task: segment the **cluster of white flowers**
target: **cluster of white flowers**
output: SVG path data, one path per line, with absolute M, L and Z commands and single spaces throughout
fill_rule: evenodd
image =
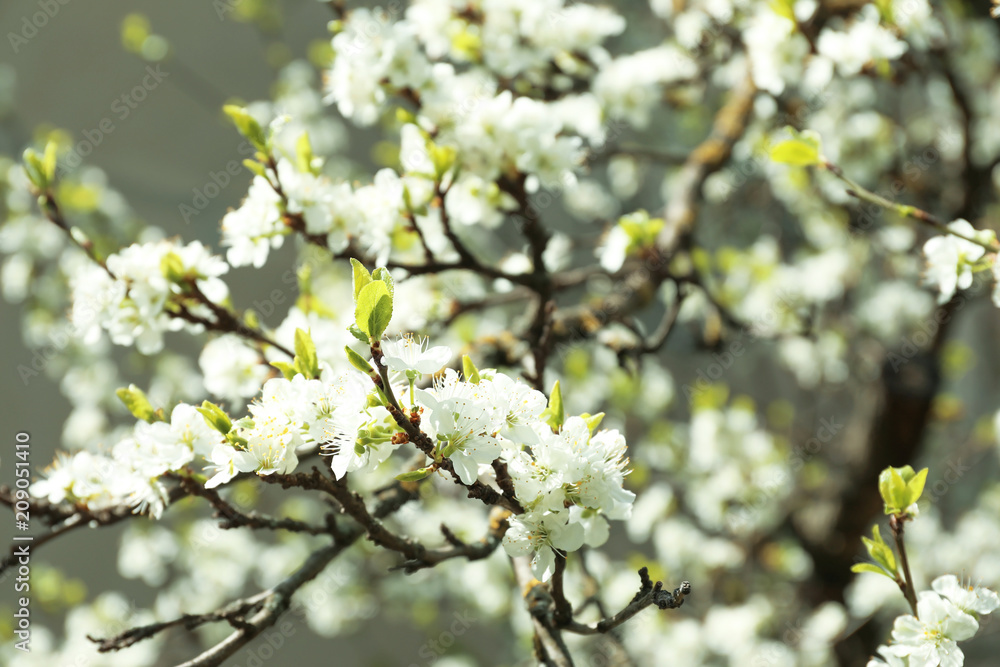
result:
M 481 371 L 478 383 L 460 379 L 457 373 L 448 368 L 432 388 L 414 392 L 424 429 L 437 442 L 441 455 L 449 458 L 463 483 L 472 484 L 483 474 L 491 475 L 490 464 L 498 458 L 506 463 L 518 499 L 526 513 L 512 517 L 503 544 L 509 555 L 531 555 L 534 574 L 544 581 L 552 575 L 556 550 L 575 551 L 585 544 L 600 546 L 608 537 L 607 519 L 627 519 L 635 494 L 622 488 L 627 464 L 625 439 L 615 430 L 594 431 L 600 419 L 574 415 L 554 427 L 543 415 L 547 403 L 542 393 L 494 369 Z M 409 362 L 387 356 L 391 369 L 412 373 L 419 370 L 421 362 L 439 368 L 446 353 L 440 348 L 431 348 Z
M 71 319 L 85 342 L 96 343 L 102 330 L 106 330 L 112 342 L 121 345 L 134 345 L 142 354 L 154 354 L 162 349 L 164 332 L 188 329 L 197 333 L 202 327 L 174 316 L 175 308 L 185 308 L 192 316 L 211 319 L 211 310 L 192 293 L 196 289 L 213 304 L 222 304 L 229 296 L 228 286 L 218 277 L 228 272 L 228 265 L 197 241 L 184 245 L 165 240 L 151 243 L 134 244 L 108 257 L 105 268 L 92 264 L 83 265 L 72 278 L 73 300 Z
M 917 615 L 904 615 L 897 618 L 892 631 L 893 643 L 879 648 L 880 659 L 875 657 L 868 663 L 868 667 L 887 665 L 891 667 L 959 667 L 964 664 L 964 654 L 956 643 L 973 638 L 980 628 L 978 619 L 1000 607 L 1000 597 L 993 591 L 985 588 L 962 584 L 954 574 L 937 577 L 932 583 L 933 591 L 920 592 L 917 604 Z
M 356 470 L 369 461 L 378 463 L 391 453 L 391 449 L 380 448 L 389 438 L 364 439 L 358 435 L 364 424 L 372 431 L 389 416 L 383 408 L 376 415 L 365 411 L 366 387 L 354 373 L 334 377 L 327 369 L 319 379 L 308 380 L 299 373 L 291 379 L 277 378 L 269 380 L 264 384 L 261 400 L 249 406 L 250 415 L 234 423 L 230 443 L 217 445 L 210 455 L 216 473 L 206 484 L 210 488 L 229 481 L 239 472 L 255 472 L 260 475 L 292 472 L 298 463 L 296 449 L 310 443 L 323 445 L 335 453 L 332 468 L 339 478 L 349 470 Z M 379 455 L 369 456 L 372 451 L 379 451 Z
M 436 445 L 435 461 L 449 460 L 461 482 L 470 486 L 483 475 L 493 476 L 492 462 L 506 462 L 515 492 L 526 513 L 513 517 L 503 544 L 510 555 L 532 554 L 536 575 L 544 580 L 552 575 L 556 550 L 574 551 L 585 543 L 596 547 L 608 539 L 607 519 L 626 519 L 635 495 L 623 487 L 627 463 L 625 438 L 616 430 L 595 430 L 602 416 L 549 417 L 544 394 L 492 368 L 464 380 L 449 368 L 428 389 L 414 389 L 414 384 L 427 375 L 436 375 L 454 355 L 447 346 L 428 347 L 426 342 L 407 336 L 384 344 L 383 358 L 389 370 L 399 376 L 398 396 L 409 396 L 409 414 L 419 415 L 421 427 Z M 57 503 L 67 498 L 97 511 L 127 501 L 137 509 L 159 518 L 168 500 L 162 476 L 200 464 L 211 477 L 205 484 L 210 489 L 229 482 L 239 473 L 288 474 L 298 466 L 299 454 L 306 446 L 319 446 L 330 459 L 331 470 L 338 479 L 348 473 L 373 471 L 405 440 L 394 437 L 399 429 L 386 407 L 368 399 L 372 387 L 357 371 L 337 375 L 323 362 L 318 378 L 308 379 L 301 373 L 265 381 L 260 399 L 249 406 L 249 414 L 225 428 L 186 403 L 175 407 L 169 421 L 138 422 L 131 435 L 117 444 L 109 456 L 81 452 L 57 462 L 46 479 L 35 484 L 34 493 Z
M 71 455 L 60 455 L 47 472 L 47 477 L 33 484 L 32 494 L 56 503 L 66 500 L 83 505 L 94 512 L 126 504 L 133 506 L 136 512 L 148 512 L 152 517 L 160 518 L 168 499 L 167 490 L 160 478 L 166 473 L 180 471 L 198 458 L 205 459 L 223 436 L 209 427 L 204 418 L 191 405 L 179 404 L 172 410 L 169 422 L 139 422 L 130 436 L 120 440 L 108 453 L 77 452 Z

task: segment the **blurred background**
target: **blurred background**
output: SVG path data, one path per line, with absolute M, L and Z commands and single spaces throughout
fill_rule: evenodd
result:
M 244 169 L 213 197 L 198 198 L 214 174 L 225 174 L 228 163 L 245 159 L 244 142 L 220 110 L 224 102 L 269 99 L 280 67 L 295 59 L 308 59 L 311 48 L 329 43 L 330 8 L 312 0 L 280 2 L 179 0 L 171 3 L 126 0 L 95 3 L 65 2 L 37 31 L 28 26 L 42 4 L 34 2 L 3 2 L 0 10 L 0 153 L 16 156 L 37 137 L 56 127 L 94 146 L 83 162 L 103 169 L 109 185 L 122 193 L 137 218 L 160 227 L 167 233 L 219 248 L 219 222 L 228 208 L 239 205 L 251 178 Z M 3 369 L 0 378 L 4 444 L 0 452 L 0 475 L 5 483 L 12 483 L 11 470 L 6 465 L 16 431 L 30 432 L 32 463 L 38 472 L 54 458 L 70 408 L 56 381 L 42 374 L 22 383 L 17 366 L 29 364 L 40 349 L 24 346 L 21 308 L 4 301 L 0 318 Z M 151 604 L 155 591 L 135 580 L 124 579 L 117 571 L 117 544 L 125 525 L 92 531 L 79 531 L 40 550 L 32 565 L 37 586 L 32 600 L 74 598 L 90 600 L 103 591 L 119 590 L 140 609 Z M 282 664 L 319 664 L 317 656 L 335 656 L 339 665 L 398 664 L 424 642 L 425 632 L 382 619 L 370 634 L 331 640 L 315 636 L 297 619 L 300 629 L 282 650 Z M 234 301 L 246 303 L 279 277 L 295 256 L 288 245 L 280 258 L 261 271 L 243 270 L 230 275 Z M 49 617 L 44 604 L 34 605 L 34 622 L 61 631 L 63 605 L 52 605 L 61 612 Z M 159 663 L 172 664 L 196 654 L 192 645 L 177 645 Z M 195 359 L 199 348 L 191 341 L 177 336 L 171 343 Z M 369 153 L 363 142 L 354 142 L 352 158 L 366 164 Z M 60 578 L 45 580 L 46 563 L 61 570 L 72 585 Z M 463 641 L 477 643 L 492 633 L 475 627 Z M 7 578 L 0 586 L 0 600 L 12 600 L 13 582 Z M 8 543 L 13 521 L 0 521 L 1 541 Z M 148 90 L 146 98 L 129 103 L 137 86 Z M 164 39 L 143 39 L 143 16 L 148 20 L 148 32 Z M 101 132 L 102 121 L 111 121 L 113 132 Z M 246 664 L 245 650 L 230 663 Z M 162 82 L 150 77 L 149 67 L 162 74 Z M 129 665 L 127 650 L 116 664 Z M 375 609 L 360 609 L 359 615 L 374 615 Z M 8 35 L 32 35 L 24 42 Z M 185 219 L 185 205 L 197 212 Z
M 220 186 L 229 165 L 246 157 L 243 141 L 220 111 L 225 102 L 247 103 L 272 97 L 280 71 L 294 60 L 320 65 L 328 55 L 330 7 L 313 0 L 176 0 L 170 4 L 143 0 L 111 0 L 91 4 L 69 0 L 36 28 L 30 23 L 42 6 L 35 2 L 4 2 L 0 14 L 0 153 L 15 157 L 35 139 L 57 128 L 90 147 L 83 162 L 101 168 L 109 185 L 123 194 L 135 218 L 219 250 L 219 220 L 245 196 L 250 174 L 241 168 Z M 947 340 L 934 353 L 905 351 L 912 338 L 903 325 L 879 342 L 862 342 L 848 369 L 816 356 L 800 364 L 827 382 L 839 372 L 851 378 L 812 386 L 776 362 L 778 342 L 750 338 L 735 370 L 725 376 L 732 396 L 751 395 L 764 427 L 781 433 L 781 445 L 800 448 L 815 438 L 824 419 L 838 425 L 834 437 L 821 443 L 822 455 L 806 455 L 801 487 L 781 502 L 788 516 L 767 538 L 746 546 L 750 563 L 719 574 L 713 599 L 693 597 L 682 613 L 704 616 L 712 603 L 743 602 L 765 583 L 785 576 L 805 554 L 786 543 L 833 516 L 838 493 L 856 493 L 856 512 L 811 549 L 816 571 L 789 581 L 787 615 L 796 616 L 795 594 L 812 605 L 840 597 L 852 576 L 842 557 L 879 516 L 873 473 L 919 449 L 920 465 L 932 467 L 929 487 L 959 465 L 962 484 L 947 483 L 933 504 L 947 526 L 976 502 L 977 492 L 998 475 L 991 419 L 1000 395 L 1000 320 L 983 287 L 950 315 Z M 117 545 L 125 526 L 73 533 L 45 547 L 32 563 L 38 584 L 34 622 L 61 631 L 65 607 L 115 589 L 140 608 L 150 605 L 156 590 L 119 574 Z M 30 432 L 35 471 L 51 461 L 62 440 L 70 405 L 56 380 L 45 373 L 25 379 L 20 370 L 44 349 L 24 344 L 21 307 L 2 301 L 0 393 L 5 444 L 19 431 Z M 353 610 L 362 630 L 355 635 L 320 639 L 303 624 L 281 651 L 280 664 L 402 665 L 452 621 L 447 608 L 416 610 L 435 621 L 404 623 L 390 613 L 391 599 Z M 779 198 L 766 187 L 744 187 L 735 168 L 721 186 L 740 191 L 736 198 L 716 197 L 704 207 L 701 235 L 707 246 L 749 246 L 765 233 L 787 248 L 802 243 L 804 234 Z M 718 316 L 704 325 L 688 323 L 673 336 L 661 357 L 669 360 L 669 376 L 655 378 L 674 418 L 687 417 L 688 400 L 682 391 L 733 348 L 717 334 L 724 324 Z M 668 99 L 677 115 L 656 119 L 644 135 L 627 132 L 624 139 L 685 153 L 706 135 L 721 95 L 711 88 L 704 98 Z M 296 257 L 290 242 L 262 270 L 236 269 L 227 276 L 235 304 L 248 305 L 271 288 Z M 918 204 L 943 213 L 959 211 L 949 185 L 955 161 L 935 160 L 906 191 Z M 327 139 L 364 172 L 384 163 L 377 132 L 331 121 Z M 616 422 L 640 429 L 648 446 L 676 439 L 668 427 L 631 413 L 639 399 L 617 374 L 597 379 L 617 386 L 611 413 Z M 887 114 L 935 117 L 932 107 L 941 90 L 917 81 L 874 102 Z M 476 624 L 457 643 L 483 665 L 498 665 L 516 653 L 489 624 Z M 635 49 L 661 42 L 667 31 L 649 16 L 647 2 L 616 3 L 630 18 L 629 44 L 610 44 Z M 659 211 L 668 165 L 642 164 L 643 184 L 628 200 Z M 1000 640 L 992 624 L 969 650 L 968 665 L 989 665 Z M 592 240 L 602 233 L 600 226 L 576 226 L 559 205 L 546 214 L 547 225 Z M 921 144 L 890 139 L 895 155 L 885 173 L 900 175 Z M 637 457 L 636 488 L 648 482 L 650 460 L 666 461 L 669 455 L 653 449 Z M 848 296 L 835 306 L 850 340 L 861 340 Z M 187 336 L 170 336 L 167 345 L 194 360 L 201 348 Z M 193 655 L 196 647 L 175 641 L 161 660 L 164 666 Z M 140 383 L 149 371 L 115 350 L 129 381 Z M 857 477 L 847 475 L 870 442 L 881 448 Z M 608 548 L 616 557 L 633 555 L 618 527 Z M 0 480 L 9 483 L 9 444 L 0 445 Z M 906 356 L 901 372 L 881 355 L 886 349 Z M 863 626 L 864 642 L 884 637 L 884 627 Z M 984 3 L 951 3 L 961 11 L 985 13 Z M 0 515 L 0 538 L 6 544 L 12 522 Z M 989 179 L 978 192 L 985 200 L 996 197 Z M 10 580 L 0 583 L 0 603 L 8 601 Z M 650 552 L 651 527 L 637 551 Z M 244 650 L 230 664 L 251 666 Z M 275 312 L 264 323 L 277 326 L 283 312 Z M 559 358 L 569 366 L 575 355 L 571 348 Z M 660 313 L 653 312 L 644 324 L 654 327 Z M 997 34 L 983 31 L 982 40 L 996 42 Z M 776 626 L 769 634 L 783 638 L 785 629 Z M 828 548 L 842 556 L 823 561 Z M 47 576 L 49 565 L 63 573 Z

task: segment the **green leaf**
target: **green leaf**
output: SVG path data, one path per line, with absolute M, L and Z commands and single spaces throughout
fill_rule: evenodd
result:
M 57 143 L 53 140 L 49 140 L 45 149 L 41 164 L 42 173 L 47 183 L 51 184 L 55 179 L 57 164 Z
M 551 392 L 548 406 L 541 414 L 542 419 L 548 423 L 553 430 L 558 432 L 565 421 L 565 416 L 560 384 L 558 380 L 554 384 Z
M 345 351 L 349 361 L 354 368 L 371 376 L 375 375 L 375 370 L 364 357 L 348 346 L 345 346 Z
M 601 412 L 591 416 L 589 413 L 584 413 L 580 415 L 586 422 L 591 434 L 598 428 L 606 413 Z
M 928 473 L 928 469 L 924 468 L 911 477 L 907 482 L 907 489 L 906 508 L 919 500 L 924 489 Z
M 353 272 L 353 292 L 356 304 L 361 290 L 372 281 L 372 276 L 360 261 L 352 257 L 350 260 Z
M 308 132 L 301 134 L 296 143 L 296 159 L 298 171 L 305 173 L 316 173 L 312 165 L 314 157 Z
M 928 469 L 924 469 L 919 472 L 914 472 L 913 468 L 907 465 L 901 468 L 887 468 L 880 473 L 879 480 L 879 491 L 885 505 L 885 514 L 899 514 L 905 512 L 911 505 L 919 500 L 925 486 Z
M 226 413 L 220 408 L 214 404 L 206 400 L 201 407 L 196 408 L 202 415 L 208 425 L 214 429 L 225 435 L 229 433 L 232 428 L 232 422 Z
M 391 320 L 392 310 L 392 300 L 386 283 L 381 281 L 374 281 L 367 284 L 358 295 L 355 313 L 355 321 L 360 330 L 374 340 L 379 340 Z
M 185 277 L 185 273 L 183 261 L 179 255 L 172 251 L 170 251 L 163 256 L 160 262 L 160 270 L 163 276 L 171 282 L 176 283 L 184 282 Z
M 24 168 L 30 182 L 39 190 L 43 192 L 48 189 L 48 182 L 45 176 L 45 171 L 41 160 L 35 150 L 28 148 L 23 153 Z
M 392 298 L 386 295 L 379 298 L 373 311 L 369 319 L 369 331 L 376 340 L 380 339 L 391 321 L 393 306 Z
M 440 181 L 455 163 L 457 156 L 457 150 L 451 146 L 439 146 L 428 142 L 428 153 L 435 170 L 436 180 Z
M 821 164 L 820 143 L 819 135 L 811 130 L 800 133 L 789 127 L 785 128 L 793 134 L 793 139 L 782 141 L 770 149 L 770 156 L 773 161 L 796 166 L 815 166 Z
M 869 572 L 879 574 L 895 580 L 893 576 L 877 565 L 870 563 L 856 563 L 851 567 L 851 571 L 855 573 Z
M 388 270 L 383 267 L 378 267 L 372 274 L 372 280 L 379 280 L 385 283 L 390 297 L 394 299 L 394 280 Z
M 134 384 L 130 384 L 128 388 L 120 388 L 116 390 L 116 395 L 135 418 L 151 423 L 158 421 L 156 414 L 145 393 Z
M 796 23 L 796 18 L 794 12 L 794 0 L 771 0 L 769 6 L 774 13 L 790 20 L 794 23 Z
M 463 375 L 466 381 L 477 385 L 481 380 L 478 370 L 468 355 L 463 355 L 462 359 L 463 369 Z
M 896 24 L 893 10 L 893 4 L 892 0 L 874 0 L 873 4 L 876 6 L 883 22 L 890 25 Z
M 285 379 L 290 380 L 298 373 L 300 372 L 295 364 L 281 361 L 274 361 L 269 364 L 278 369 L 282 374 Z
M 248 139 L 258 150 L 266 153 L 268 152 L 267 139 L 263 129 L 257 121 L 251 115 L 246 108 L 235 105 L 224 105 L 223 110 L 232 120 L 240 133 Z
M 433 472 L 433 466 L 403 473 L 396 476 L 395 479 L 404 482 L 418 481 L 426 477 Z
M 895 575 L 898 571 L 894 551 L 883 539 L 877 524 L 872 527 L 872 538 L 861 538 L 869 555 L 882 569 Z
M 297 328 L 295 334 L 295 365 L 297 370 L 307 379 L 313 379 L 319 377 L 319 368 L 317 355 L 314 344 L 309 333 L 301 329 Z
M 254 174 L 261 177 L 265 177 L 266 173 L 266 169 L 264 165 L 252 159 L 243 159 L 243 165 Z
M 356 324 L 352 324 L 347 330 L 357 339 L 367 345 L 370 344 L 369 338 Z

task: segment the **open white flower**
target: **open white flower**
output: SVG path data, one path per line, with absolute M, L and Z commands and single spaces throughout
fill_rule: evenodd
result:
M 927 283 L 937 287 L 940 291 L 938 302 L 944 303 L 951 299 L 957 289 L 966 289 L 971 286 L 973 278 L 972 263 L 983 257 L 985 250 L 982 246 L 950 234 L 932 238 L 926 242 L 923 249 L 927 262 L 925 277 Z M 978 238 L 978 233 L 967 220 L 961 219 L 949 223 L 948 228 L 970 238 Z
M 512 557 L 534 554 L 531 564 L 533 575 L 541 581 L 547 581 L 553 574 L 556 555 L 554 549 L 566 551 L 575 551 L 581 548 L 584 542 L 585 530 L 581 523 L 568 523 L 569 514 L 565 512 L 520 515 L 510 519 L 510 526 L 503 539 L 504 548 L 508 555 Z
M 539 438 L 530 425 L 538 420 L 547 403 L 545 395 L 523 383 L 499 373 L 491 380 L 490 387 L 493 391 L 493 404 L 498 410 L 503 421 L 500 434 L 518 444 L 535 444 Z
M 410 336 L 405 336 L 396 341 L 386 341 L 382 343 L 382 349 L 386 365 L 392 370 L 406 373 L 433 374 L 440 370 L 452 357 L 452 350 L 445 346 L 427 347 L 427 339 L 418 340 Z
M 478 476 L 478 465 L 490 463 L 501 455 L 500 443 L 492 436 L 492 419 L 487 408 L 478 402 L 457 397 L 440 400 L 432 394 L 420 389 L 417 393 L 420 404 L 431 411 L 430 420 L 435 429 L 442 453 L 452 461 L 455 470 L 464 484 L 473 484 Z
M 956 643 L 973 637 L 979 629 L 979 624 L 974 618 L 949 601 L 932 592 L 921 592 L 916 606 L 919 618 L 909 615 L 900 616 L 895 621 L 892 633 L 894 643 L 886 649 L 897 657 L 908 658 L 910 667 L 959 667 L 964 664 L 964 655 Z
M 944 575 L 932 581 L 932 588 L 940 595 L 947 599 L 964 612 L 971 614 L 988 614 L 1000 607 L 1000 599 L 996 592 L 983 587 L 963 586 L 955 575 Z
M 213 488 L 230 481 L 241 472 L 249 472 L 255 470 L 257 466 L 257 462 L 249 452 L 238 450 L 227 444 L 219 444 L 214 448 L 211 456 L 212 468 L 217 472 L 205 483 L 206 488 Z

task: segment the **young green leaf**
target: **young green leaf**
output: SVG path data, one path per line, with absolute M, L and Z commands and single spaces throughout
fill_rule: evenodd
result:
M 345 346 L 345 351 L 349 361 L 354 368 L 371 376 L 375 376 L 375 371 L 368 361 L 354 350 L 348 346 Z
M 922 494 L 926 481 L 928 469 L 924 469 L 919 472 L 915 472 L 910 465 L 899 468 L 886 468 L 880 474 L 878 483 L 880 494 L 884 502 L 886 514 L 899 514 L 905 512 L 912 504 L 917 502 Z
M 386 283 L 381 281 L 374 281 L 367 284 L 358 295 L 355 313 L 355 321 L 358 328 L 373 340 L 379 340 L 389 323 L 392 313 L 392 300 Z
M 429 156 L 434 167 L 436 180 L 440 181 L 448 171 L 455 163 L 457 156 L 457 150 L 451 146 L 439 146 L 428 142 L 428 150 Z
M 315 173 L 313 166 L 313 160 L 314 156 L 308 132 L 304 132 L 299 138 L 296 143 L 296 164 L 299 171 L 303 173 Z
M 295 334 L 295 368 L 307 379 L 313 379 L 319 377 L 319 368 L 317 355 L 314 344 L 309 333 L 297 328 Z
M 386 284 L 390 298 L 394 298 L 394 280 L 387 269 L 383 267 L 378 267 L 372 274 L 372 280 L 380 280 Z
M 35 150 L 28 148 L 23 153 L 24 168 L 29 180 L 38 190 L 43 192 L 47 190 L 49 184 L 48 180 L 45 176 L 45 170 L 42 161 Z
M 811 130 L 800 133 L 789 127 L 787 128 L 794 137 L 791 139 L 780 142 L 770 149 L 770 156 L 773 161 L 796 166 L 815 166 L 821 164 L 820 142 L 819 135 Z
M 468 355 L 463 355 L 462 359 L 463 369 L 463 375 L 466 381 L 477 385 L 481 380 L 478 370 Z
M 372 276 L 360 261 L 352 257 L 350 260 L 352 266 L 353 276 L 353 291 L 355 303 L 356 302 L 362 289 L 372 281 Z
M 606 413 L 601 412 L 593 415 L 588 413 L 584 413 L 580 415 L 585 421 L 592 435 L 597 428 L 598 428 Z
M 169 281 L 175 283 L 183 282 L 185 275 L 183 260 L 175 252 L 169 251 L 161 258 L 160 267 L 161 274 Z
M 879 525 L 875 524 L 872 529 L 872 539 L 864 537 L 861 538 L 869 555 L 881 569 L 892 574 L 894 579 L 898 572 L 895 555 L 892 549 L 883 539 L 880 533 Z
M 795 0 L 771 0 L 769 6 L 773 12 L 795 23 L 796 19 L 793 6 Z
M 433 472 L 433 466 L 422 468 L 416 470 L 399 474 L 394 478 L 402 482 L 407 482 L 418 481 L 426 477 Z
M 266 169 L 264 165 L 254 160 L 248 159 L 243 159 L 243 165 L 254 174 L 261 177 L 265 177 L 266 173 Z
M 145 393 L 134 384 L 130 384 L 128 388 L 120 388 L 115 391 L 117 396 L 135 418 L 151 423 L 158 420 L 155 412 Z
M 57 143 L 53 140 L 49 140 L 46 145 L 41 163 L 41 169 L 47 183 L 52 184 L 55 178 L 57 165 Z
M 348 327 L 348 331 L 358 340 L 366 344 L 366 345 L 370 344 L 369 337 L 355 324 L 353 324 Z
M 869 572 L 882 575 L 895 581 L 895 577 L 874 563 L 866 563 L 856 563 L 851 567 L 851 571 L 855 573 Z
M 285 379 L 290 380 L 297 374 L 300 372 L 295 364 L 282 361 L 271 361 L 270 365 L 278 369 L 282 374 Z
M 558 432 L 565 420 L 565 416 L 559 380 L 554 383 L 550 396 L 548 407 L 542 412 L 541 417 L 554 431 Z
M 220 408 L 207 400 L 203 402 L 201 407 L 196 408 L 199 413 L 201 413 L 207 424 L 224 435 L 228 434 L 232 428 L 232 422 L 226 413 Z
M 223 110 L 232 120 L 240 133 L 244 136 L 261 152 L 268 152 L 267 143 L 267 139 L 263 129 L 246 108 L 241 107 L 237 105 L 224 105 Z

